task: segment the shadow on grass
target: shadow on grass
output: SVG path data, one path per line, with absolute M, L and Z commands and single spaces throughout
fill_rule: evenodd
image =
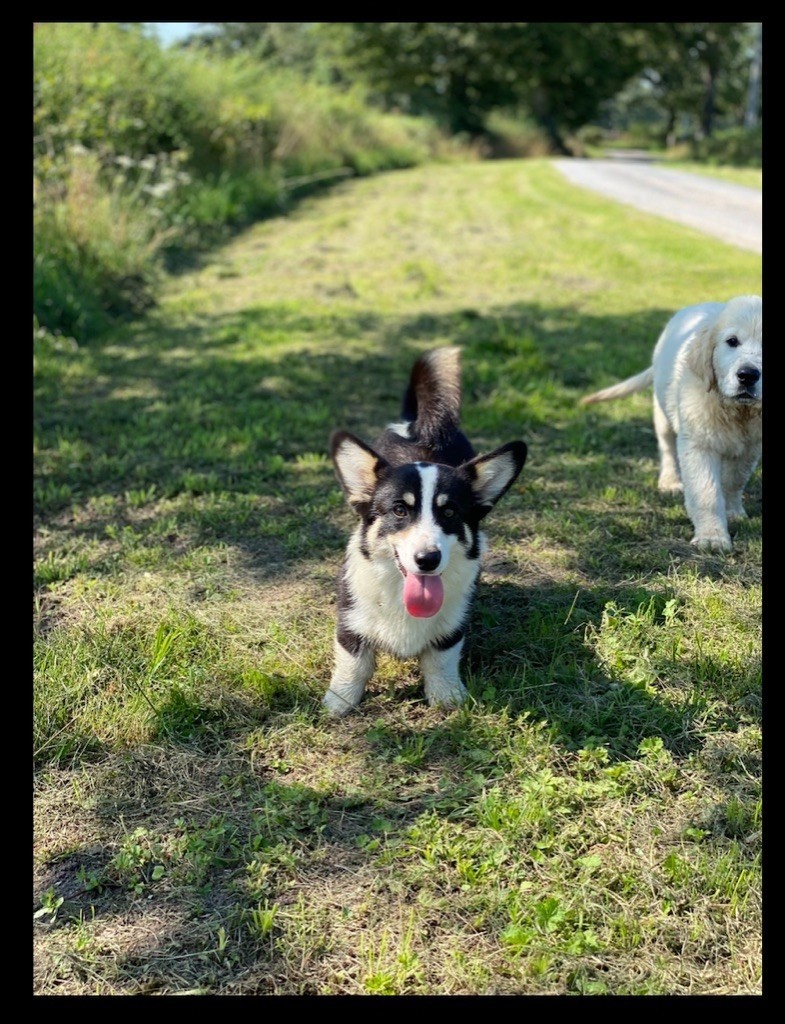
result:
M 187 991 L 204 985 L 211 991 L 264 994 L 279 991 L 318 994 L 322 958 L 330 958 L 337 914 L 356 907 L 356 891 L 372 895 L 386 871 L 377 858 L 380 844 L 407 842 L 410 829 L 432 816 L 465 820 L 486 791 L 509 773 L 508 753 L 481 715 L 450 715 L 424 723 L 419 683 L 414 679 L 389 698 L 404 704 L 403 713 L 386 717 L 377 686 L 352 717 L 330 725 L 328 743 L 348 744 L 357 756 L 346 782 L 310 783 L 295 779 L 286 758 L 286 725 L 326 732 L 317 711 L 296 703 L 295 684 L 270 709 L 270 724 L 285 727 L 272 738 L 261 722 L 252 727 L 250 706 L 244 728 L 213 732 L 209 725 L 188 744 L 169 734 L 165 746 L 153 745 L 109 757 L 94 769 L 91 800 L 81 813 L 81 829 L 98 837 L 40 865 L 35 878 L 35 907 L 49 889 L 64 900 L 55 921 L 38 925 L 51 931 L 95 922 L 103 938 L 103 954 L 87 946 L 83 963 L 77 952 L 69 957 L 69 970 L 86 978 L 100 977 L 121 992 Z M 570 750 L 603 744 L 615 761 L 635 758 L 640 740 L 658 735 L 680 757 L 696 747 L 690 728 L 697 709 L 668 706 L 649 693 L 600 673 L 576 629 L 549 647 L 545 639 L 564 618 L 565 593 L 555 588 L 523 589 L 497 582 L 479 593 L 465 662 L 470 686 L 481 708 L 544 723 L 549 740 Z M 603 605 L 603 592 L 583 593 L 572 614 L 597 619 Z M 308 930 L 287 930 L 286 919 L 299 920 L 298 897 L 308 900 Z M 531 683 L 521 677 L 518 643 L 533 638 L 526 665 Z M 388 767 L 394 771 L 406 769 L 394 790 L 377 783 Z M 445 870 L 439 886 L 442 896 L 461 882 L 452 869 Z M 255 911 L 271 913 L 269 933 L 260 933 Z M 616 596 L 632 605 L 644 595 L 637 588 Z M 696 666 L 673 666 L 688 675 Z
M 666 573 L 674 559 L 690 559 L 708 575 L 727 572 L 727 559 L 694 556 L 664 516 L 675 508 L 651 487 L 656 448 L 648 416 L 611 418 L 577 409 L 576 400 L 586 390 L 641 369 L 667 312 L 661 309 L 625 317 L 591 317 L 572 308 L 521 304 L 478 315 L 476 311 L 399 317 L 333 312 L 305 315 L 287 308 L 249 310 L 177 328 L 152 318 L 131 328 L 111 345 L 43 358 L 37 378 L 35 413 L 37 442 L 37 525 L 50 530 L 52 548 L 71 536 L 84 542 L 129 528 L 134 542 L 165 548 L 174 560 L 211 541 L 230 545 L 243 553 L 248 573 L 261 585 L 340 554 L 353 521 L 342 500 L 326 454 L 329 432 L 340 425 L 369 440 L 398 413 L 412 359 L 431 344 L 455 343 L 463 347 L 464 426 L 479 450 L 521 436 L 530 446 L 521 495 L 511 493 L 490 519 L 500 542 L 526 542 L 540 528 L 573 550 L 574 566 L 595 582 L 594 591 L 583 592 L 579 609 L 597 617 L 604 602 L 625 596 L 624 580 L 635 574 Z M 508 593 L 493 590 L 507 628 L 526 610 L 529 629 L 500 635 L 496 649 L 532 653 L 531 619 L 539 620 L 550 605 L 562 616 L 574 596 L 557 588 L 509 586 Z M 646 695 L 630 693 L 625 711 L 616 699 L 606 715 L 593 697 L 583 699 L 591 714 L 582 724 L 564 716 L 565 737 L 603 736 L 618 714 L 615 736 L 627 729 L 634 744 L 637 721 L 648 722 Z M 577 708 L 585 681 L 573 667 L 559 685 L 572 687 Z M 591 491 L 626 486 L 637 497 L 631 504 Z M 547 631 L 539 657 L 546 667 L 557 655 Z M 680 732 L 663 709 L 663 721 L 648 723 L 666 735 Z M 111 556 L 90 566 L 94 574 L 117 571 Z M 753 516 L 761 509 L 758 477 L 748 503 Z M 59 568 L 44 565 L 41 586 Z M 482 593 L 475 615 L 490 614 Z M 70 518 L 66 509 L 79 503 L 83 514 Z M 682 508 L 675 507 L 683 528 L 689 526 Z M 84 568 L 77 558 L 64 575 Z M 473 659 L 486 635 L 479 629 Z
M 607 585 L 579 590 L 544 585 L 524 588 L 516 584 L 494 582 L 479 589 L 466 650 L 466 664 L 473 696 L 490 709 L 504 708 L 516 715 L 524 713 L 546 723 L 555 742 L 570 750 L 603 745 L 614 760 L 636 757 L 641 740 L 657 736 L 675 756 L 683 757 L 701 747 L 706 720 L 714 718 L 716 729 L 737 729 L 740 719 L 760 723 L 760 658 L 733 672 L 727 663 L 703 654 L 690 658 L 674 656 L 665 639 L 657 645 L 657 632 L 665 626 L 663 612 L 669 595 L 639 586 Z M 636 673 L 634 664 L 622 675 L 600 662 L 588 637 L 602 629 L 603 612 L 610 606 L 616 614 L 647 630 L 645 672 Z
M 304 959 L 328 951 L 332 913 L 340 913 L 342 879 L 352 886 L 364 876 L 370 889 L 378 876 L 374 866 L 380 837 L 409 828 L 428 805 L 420 799 L 398 802 L 360 794 L 339 797 L 309 785 L 291 781 L 257 751 L 248 750 L 248 735 L 206 752 L 197 745 L 181 749 L 148 747 L 110 758 L 97 771 L 95 801 L 82 815 L 84 828 L 104 835 L 100 841 L 82 844 L 38 867 L 34 888 L 35 908 L 50 890 L 63 900 L 55 919 L 36 926 L 49 932 L 95 922 L 115 949 L 103 960 L 87 949 L 84 964 L 88 976 L 99 977 L 119 991 L 153 993 L 162 988 L 182 990 L 206 984 L 213 990 L 265 993 L 301 985 L 299 994 L 318 993 L 318 985 L 308 986 L 309 971 L 291 973 L 291 949 Z M 335 885 L 335 899 L 309 909 L 308 942 L 302 933 L 288 945 L 277 922 L 267 936 L 255 927 L 254 910 L 270 906 L 284 918 L 310 885 L 323 894 Z M 369 763 L 386 753 L 374 736 L 366 746 Z M 65 971 L 80 977 L 81 958 L 75 953 Z M 229 942 L 221 949 L 220 931 Z
M 510 775 L 510 753 L 486 713 L 542 724 L 548 741 L 569 751 L 604 746 L 612 763 L 639 758 L 641 741 L 657 737 L 677 759 L 696 751 L 702 743 L 695 722 L 708 716 L 713 701 L 733 702 L 726 668 L 708 659 L 682 661 L 660 656 L 652 664 L 667 683 L 668 697 L 600 668 L 585 629 L 599 625 L 607 600 L 631 609 L 663 601 L 661 593 L 641 587 L 599 587 L 575 593 L 552 585 L 528 587 L 491 578 L 480 586 L 473 610 L 463 671 L 479 711 L 437 717 L 426 709 L 416 671 L 392 688 L 375 681 L 356 713 L 340 722 L 324 723 L 316 698 L 302 702 L 310 680 L 290 678 L 262 712 L 249 694 L 234 694 L 223 719 L 169 703 L 161 707 L 158 742 L 106 758 L 92 766 L 91 797 L 80 814 L 80 829 L 98 837 L 38 866 L 35 881 L 36 908 L 50 889 L 64 900 L 55 921 L 38 925 L 53 931 L 95 920 L 103 935 L 127 933 L 128 941 L 109 943 L 103 968 L 92 953 L 84 961 L 85 977 L 102 976 L 119 991 L 149 993 L 206 987 L 211 991 L 264 994 L 279 991 L 317 994 L 323 957 L 329 962 L 335 914 L 355 905 L 358 887 L 371 895 L 384 872 L 377 855 L 380 845 L 406 843 L 411 830 L 433 817 L 470 819 L 487 789 Z M 345 780 L 324 775 L 319 763 L 324 745 L 353 752 Z M 717 768 L 716 786 L 735 800 L 737 764 Z M 299 920 L 298 897 L 308 901 L 309 930 L 287 930 L 286 920 Z M 737 680 L 737 701 L 755 700 L 755 687 Z M 442 893 L 461 882 L 450 870 L 439 884 Z M 270 914 L 270 933 L 260 933 L 256 911 Z M 298 961 L 312 964 L 307 971 L 291 969 L 293 950 Z M 74 953 L 69 968 L 79 976 L 81 959 Z M 288 728 L 300 735 L 290 749 Z M 718 721 L 717 728 L 734 729 L 731 721 Z M 748 718 L 755 719 L 755 708 L 747 701 Z
M 480 315 L 472 311 L 387 318 L 370 312 L 303 314 L 284 307 L 213 317 L 178 328 L 150 317 L 105 346 L 44 357 L 38 373 L 35 412 L 37 442 L 37 524 L 44 529 L 40 549 L 113 535 L 156 550 L 151 557 L 181 559 L 201 545 L 217 542 L 239 550 L 247 573 L 259 584 L 288 578 L 326 558 L 338 559 L 354 520 L 342 500 L 326 451 L 330 430 L 343 426 L 370 440 L 397 414 L 413 358 L 432 344 L 456 343 L 463 349 L 464 426 L 479 450 L 521 436 L 530 447 L 521 493 L 511 493 L 489 519 L 492 546 L 538 539 L 541 532 L 572 551 L 573 566 L 595 582 L 593 591 L 582 592 L 578 613 L 599 617 L 604 603 L 625 596 L 626 578 L 668 571 L 674 560 L 691 560 L 701 572 L 718 577 L 729 570 L 727 559 L 694 555 L 665 516 L 676 516 L 687 538 L 689 523 L 680 505 L 659 496 L 652 485 L 656 446 L 648 416 L 613 418 L 577 409 L 576 400 L 584 391 L 638 370 L 649 358 L 652 341 L 668 312 L 658 310 L 625 317 L 590 317 L 571 308 L 521 304 Z M 546 669 L 557 656 L 551 629 L 536 642 L 531 627 L 551 606 L 562 617 L 575 596 L 557 586 L 492 588 L 504 625 L 492 649 L 537 656 Z M 590 715 L 583 723 L 562 715 L 565 738 L 604 736 L 617 714 L 616 740 L 626 728 L 634 746 L 638 720 L 667 735 L 680 733 L 664 709 L 662 722 L 648 720 L 646 694 L 627 693 L 627 708 L 579 695 L 587 684 L 576 668 L 562 669 L 559 693 L 572 687 L 572 703 Z M 38 585 L 84 570 L 81 560 L 48 565 L 44 557 Z M 114 573 L 112 553 L 92 561 L 91 574 Z M 760 478 L 754 478 L 748 505 L 753 516 L 760 511 Z M 609 482 L 634 494 L 631 502 L 606 494 Z M 491 615 L 485 589 L 474 614 Z M 481 628 L 475 632 L 474 660 L 488 633 Z M 507 631 L 526 613 L 527 629 Z M 78 517 L 66 513 L 74 503 L 82 507 Z
M 521 304 L 478 317 L 477 312 L 386 318 L 371 313 L 308 315 L 259 308 L 174 329 L 151 319 L 105 346 L 43 358 L 36 386 L 35 417 L 38 442 L 36 523 L 58 543 L 89 540 L 126 526 L 152 545 L 166 541 L 178 555 L 216 540 L 245 552 L 249 571 L 260 583 L 340 555 L 351 523 L 326 456 L 329 431 L 342 426 L 370 440 L 396 416 L 412 359 L 431 344 L 457 343 L 464 351 L 464 425 L 479 450 L 521 436 L 530 446 L 522 493 L 509 494 L 488 524 L 492 549 L 527 544 L 544 527 L 592 583 L 576 595 L 575 586 L 484 577 L 474 605 L 464 664 L 466 681 L 479 707 L 542 723 L 553 742 L 570 751 L 602 744 L 616 762 L 636 757 L 642 740 L 658 736 L 676 757 L 688 756 L 701 742 L 696 724 L 717 713 L 716 728 L 733 730 L 734 707 L 755 722 L 760 714 L 752 664 L 745 678 L 729 680 L 727 667 L 708 658 L 654 657 L 653 668 L 668 694 L 600 666 L 585 632 L 599 628 L 608 601 L 631 611 L 664 595 L 626 582 L 634 575 L 666 574 L 676 557 L 717 578 L 733 570 L 726 559 L 696 558 L 685 540 L 673 540 L 673 508 L 653 491 L 654 438 L 648 416 L 613 418 L 576 409 L 578 395 L 644 367 L 667 310 L 623 318 L 586 316 L 573 309 Z M 151 991 L 170 985 L 175 969 L 182 989 L 208 978 L 214 988 L 264 992 L 285 964 L 276 933 L 253 938 L 249 907 L 293 900 L 310 879 L 338 885 L 341 871 L 361 873 L 374 865 L 374 840 L 390 832 L 399 835 L 427 810 L 446 815 L 467 809 L 484 783 L 505 770 L 503 755 L 478 725 L 458 729 L 450 718 L 427 729 L 379 723 L 379 692 L 374 683 L 348 729 L 370 774 L 392 758 L 408 758 L 413 769 L 438 770 L 447 783 L 437 794 L 381 796 L 355 782 L 339 797 L 288 777 L 263 746 L 249 750 L 250 735 L 283 714 L 318 722 L 318 701 L 302 705 L 314 682 L 292 674 L 262 709 L 253 693 L 235 693 L 220 715 L 175 698 L 161 706 L 156 744 L 92 764 L 94 798 L 83 816 L 95 821 L 96 842 L 78 842 L 37 869 L 36 898 L 53 886 L 66 901 L 54 928 L 90 914 L 115 919 L 118 928 L 157 914 L 159 924 L 142 951 L 116 957 L 118 984 Z M 646 498 L 637 504 L 592 494 L 609 480 Z M 422 690 L 414 678 L 394 693 L 417 716 Z M 136 860 L 116 858 L 137 828 L 144 830 Z M 257 865 L 269 864 L 269 886 L 248 887 Z M 219 927 L 238 941 L 229 954 L 219 950 Z M 171 847 L 148 854 L 148 838 L 165 837 Z M 750 512 L 760 511 L 760 484 L 752 485 Z M 90 571 L 116 572 L 109 559 Z M 160 881 L 151 874 L 159 861 L 166 869 Z
M 464 350 L 465 415 L 470 431 L 476 401 L 484 402 L 483 424 L 507 437 L 506 404 L 520 398 L 518 430 L 525 434 L 548 427 L 550 418 L 537 393 L 546 386 L 549 400 L 564 412 L 601 372 L 624 375 L 648 359 L 651 339 L 666 313 L 657 311 L 626 318 L 588 317 L 567 309 L 545 309 L 524 305 L 479 316 L 472 312 L 385 318 L 374 314 L 308 316 L 281 309 L 255 309 L 180 328 L 150 320 L 127 330 L 109 345 L 42 361 L 36 380 L 35 421 L 43 446 L 60 439 L 79 439 L 88 449 L 80 460 L 40 469 L 54 485 L 72 485 L 80 499 L 141 481 L 155 482 L 163 493 L 177 485 L 177 472 L 183 468 L 216 470 L 219 478 L 214 485 L 242 490 L 259 480 L 262 457 L 271 450 L 292 457 L 305 451 L 325 451 L 327 434 L 336 424 L 373 435 L 398 413 L 411 362 L 429 344 L 459 344 Z M 252 452 L 237 452 L 228 442 L 233 431 L 252 441 Z
M 286 538 L 278 554 L 292 558 L 313 556 L 325 542 L 333 549 L 340 541 L 330 524 L 335 478 L 326 457 L 329 432 L 340 426 L 371 440 L 398 412 L 413 358 L 431 344 L 458 343 L 464 350 L 464 424 L 479 450 L 516 437 L 526 439 L 530 449 L 528 473 L 540 471 L 562 455 L 609 458 L 634 473 L 642 448 L 638 424 L 619 429 L 575 409 L 577 395 L 602 380 L 596 374 L 633 372 L 648 356 L 651 341 L 666 312 L 655 311 L 628 318 L 586 317 L 567 307 L 556 309 L 522 305 L 480 316 L 470 309 L 456 314 L 385 318 L 371 313 L 304 315 L 285 309 L 254 309 L 179 328 L 150 319 L 127 330 L 110 345 L 42 357 L 36 377 L 35 428 L 39 451 L 34 482 L 36 523 L 57 523 L 58 535 L 103 536 L 108 526 L 128 521 L 128 506 L 149 507 L 145 528 L 152 526 L 160 499 L 180 499 L 173 538 L 190 529 L 194 544 L 217 538 L 262 549 Z M 70 520 L 62 514 L 76 502 L 90 513 Z

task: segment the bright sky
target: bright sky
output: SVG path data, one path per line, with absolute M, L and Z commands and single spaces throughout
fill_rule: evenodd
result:
M 146 25 L 155 30 L 163 45 L 167 46 L 192 33 L 197 28 L 200 23 L 191 23 L 176 22 L 172 23 L 145 23 Z

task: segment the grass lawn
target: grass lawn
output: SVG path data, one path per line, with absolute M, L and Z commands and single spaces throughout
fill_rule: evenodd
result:
M 735 184 L 743 185 L 751 188 L 762 189 L 762 169 L 749 167 L 713 166 L 708 164 L 689 161 L 666 160 L 662 161 L 666 166 L 692 173 L 705 175 Z
M 158 309 L 91 347 L 42 335 L 35 347 L 34 987 L 36 995 L 304 994 L 757 994 L 761 992 L 761 470 L 753 477 L 731 555 L 696 553 L 684 507 L 656 491 L 656 446 L 647 394 L 586 410 L 577 398 L 645 367 L 662 324 L 681 305 L 761 291 L 761 257 L 573 188 L 544 160 L 437 165 L 345 182 L 286 216 L 255 225 L 197 268 L 172 280 Z M 451 714 L 425 706 L 416 664 L 383 658 L 359 710 L 339 722 L 324 717 L 320 704 L 331 670 L 335 582 L 353 520 L 325 452 L 331 429 L 345 427 L 368 439 L 397 416 L 411 362 L 420 352 L 447 343 L 463 348 L 464 428 L 480 452 L 519 437 L 530 447 L 522 477 L 487 519 L 490 550 L 472 616 L 462 672 L 472 698 Z

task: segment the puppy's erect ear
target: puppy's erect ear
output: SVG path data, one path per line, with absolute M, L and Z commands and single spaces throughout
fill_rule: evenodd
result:
M 351 433 L 344 431 L 334 431 L 330 439 L 330 451 L 341 485 L 350 504 L 359 512 L 370 502 L 380 471 L 388 466 L 387 462 L 371 448 Z
M 472 489 L 481 508 L 481 518 L 488 512 L 510 487 L 524 466 L 527 454 L 527 445 L 521 441 L 512 441 L 486 455 L 478 456 L 464 464 L 461 468 L 468 476 Z

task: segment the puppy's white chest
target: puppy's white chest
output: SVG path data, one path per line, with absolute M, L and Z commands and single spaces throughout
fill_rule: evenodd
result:
M 392 559 L 365 559 L 354 544 L 350 544 L 346 568 L 347 580 L 352 600 L 346 612 L 346 623 L 349 629 L 366 638 L 397 657 L 405 658 L 417 656 L 436 639 L 452 633 L 463 625 L 480 568 L 480 559 L 467 559 L 457 552 L 442 576 L 445 595 L 444 602 L 438 613 L 432 617 L 418 618 L 408 613 L 403 603 L 403 577 Z

